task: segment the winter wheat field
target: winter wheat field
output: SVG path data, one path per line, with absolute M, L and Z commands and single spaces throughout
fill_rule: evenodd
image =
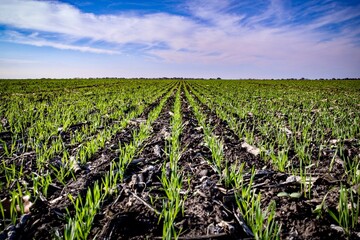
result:
M 331 81 L 199 80 L 164 80 L 98 79 L 44 80 L 0 80 L 0 239 L 360 239 L 359 201 L 360 184 L 360 81 L 335 80 Z

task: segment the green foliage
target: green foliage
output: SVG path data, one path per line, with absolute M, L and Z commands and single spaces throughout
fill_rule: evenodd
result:
M 339 192 L 339 200 L 337 210 L 338 208 L 337 212 L 335 212 L 329 209 L 328 210 L 329 215 L 344 229 L 347 235 L 349 235 L 351 229 L 355 229 L 358 224 L 359 218 L 360 208 L 359 204 L 360 202 L 359 197 L 354 195 L 351 189 L 347 189 L 346 187 L 341 186 Z
M 181 156 L 180 141 L 180 135 L 182 131 L 181 105 L 180 98 L 180 90 L 178 90 L 175 99 L 173 115 L 171 119 L 171 135 L 169 139 L 168 139 L 166 152 L 169 158 L 169 165 L 165 162 L 162 168 L 161 179 L 162 187 L 165 193 L 166 198 L 163 202 L 163 208 L 159 218 L 159 222 L 162 218 L 163 222 L 163 232 L 162 239 L 177 239 L 179 235 L 179 231 L 175 228 L 175 222 L 176 218 L 180 211 L 184 212 L 183 211 L 184 203 L 186 196 L 181 195 L 180 192 L 182 188 L 182 180 L 183 182 L 181 171 L 178 167 L 178 162 Z
M 171 117 L 171 133 L 166 143 L 166 161 L 163 165 L 160 179 L 164 190 L 163 208 L 159 217 L 163 222 L 163 239 L 179 238 L 181 230 L 175 226 L 180 214 L 184 212 L 184 203 L 187 197 L 183 190 L 183 182 L 187 182 L 178 163 L 183 151 L 180 140 L 182 132 L 181 91 L 183 91 L 203 132 L 205 144 L 212 153 L 208 163 L 218 175 L 219 183 L 229 191 L 235 191 L 238 209 L 251 229 L 256 239 L 279 239 L 280 227 L 275 220 L 275 203 L 271 202 L 266 207 L 261 204 L 261 195 L 253 190 L 254 171 L 245 168 L 245 164 L 228 162 L 224 154 L 226 150 L 221 134 L 214 134 L 215 127 L 202 105 L 205 105 L 232 129 L 238 136 L 240 140 L 260 149 L 260 159 L 266 161 L 273 170 L 300 176 L 300 197 L 309 199 L 313 197 L 311 177 L 315 167 L 321 164 L 324 157 L 332 159 L 328 170 L 331 174 L 339 163 L 343 163 L 345 174 L 339 194 L 339 205 L 337 211 L 328 209 L 324 201 L 313 212 L 319 217 L 324 217 L 323 212 L 328 211 L 329 216 L 349 234 L 357 228 L 359 211 L 359 198 L 355 188 L 360 184 L 359 158 L 349 146 L 359 146 L 360 126 L 359 81 L 206 81 L 194 80 L 190 81 L 105 79 L 49 80 L 32 80 L 0 81 L 0 132 L 4 137 L 0 137 L 0 174 L 4 180 L 0 185 L 1 192 L 7 193 L 11 202 L 9 209 L 10 221 L 15 224 L 23 211 L 21 202 L 23 194 L 30 192 L 36 199 L 41 195 L 47 199 L 50 185 L 66 185 L 71 178 L 75 179 L 97 155 L 124 128 L 139 120 L 139 128 L 132 133 L 132 141 L 126 144 L 119 142 L 117 150 L 119 154 L 99 181 L 89 186 L 85 196 L 70 197 L 75 209 L 68 214 L 63 238 L 68 239 L 88 239 L 94 218 L 106 198 L 117 193 L 127 168 L 133 159 L 141 152 L 145 142 L 152 133 L 152 125 L 157 119 L 164 106 L 177 89 Z M 6 227 L 5 209 L 0 203 L 0 215 L 4 223 L 1 227 Z M 148 106 L 151 110 L 144 119 L 138 119 Z M 249 182 L 243 179 L 248 174 L 252 174 Z

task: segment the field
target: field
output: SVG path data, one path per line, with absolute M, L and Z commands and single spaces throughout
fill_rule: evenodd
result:
M 100 79 L 44 80 L 0 80 L 0 239 L 220 239 L 360 239 L 359 197 L 360 191 L 360 81 L 255 80 L 251 81 L 209 80 L 152 80 Z

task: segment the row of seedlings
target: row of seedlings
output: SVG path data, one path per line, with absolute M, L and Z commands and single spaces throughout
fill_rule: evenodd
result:
M 227 118 L 232 127 L 241 135 L 245 135 L 247 141 L 258 146 L 263 152 L 264 158 L 271 160 L 280 171 L 289 170 L 293 172 L 305 171 L 307 168 L 328 166 L 330 160 L 330 172 L 338 155 L 343 159 L 346 171 L 350 173 L 348 177 L 352 179 L 356 178 L 352 170 L 359 166 L 359 159 L 354 153 L 347 159 L 344 150 L 346 144 L 358 145 L 360 130 L 358 124 L 353 124 L 359 121 L 360 115 L 353 112 L 360 107 L 352 100 L 356 96 L 350 91 L 346 93 L 340 92 L 329 97 L 328 90 L 321 92 L 316 87 L 299 92 L 297 88 L 286 89 L 285 93 L 282 88 L 273 87 L 271 92 L 267 90 L 267 82 L 263 87 L 260 83 L 256 95 L 246 88 L 247 84 L 239 84 L 233 83 L 228 86 L 222 86 L 215 91 L 208 88 L 199 89 L 204 96 L 214 96 L 207 101 L 217 110 L 222 118 Z M 216 95 L 225 88 L 227 95 Z M 233 116 L 234 113 L 241 119 L 237 121 Z M 237 90 L 231 92 L 230 87 Z
M 116 193 L 120 183 L 123 179 L 124 172 L 129 164 L 139 152 L 144 141 L 149 137 L 151 125 L 158 117 L 164 105 L 173 92 L 174 88 L 172 88 L 160 102 L 158 106 L 149 113 L 147 121 L 140 125 L 140 128 L 138 132 L 134 132 L 133 137 L 133 142 L 120 147 L 119 152 L 119 160 L 111 165 L 110 171 L 105 176 L 100 183 L 96 182 L 92 188 L 88 188 L 85 200 L 80 195 L 75 199 L 69 195 L 69 197 L 73 202 L 75 209 L 75 214 L 68 212 L 68 222 L 65 227 L 64 234 L 64 239 L 87 239 L 88 236 L 91 230 L 92 224 L 95 216 L 98 212 L 104 199 L 110 195 Z
M 256 128 L 245 130 L 251 132 L 247 135 L 246 141 L 254 139 L 254 131 L 263 136 L 272 136 L 271 138 L 265 137 L 263 141 L 272 142 L 271 144 L 258 141 L 263 152 L 264 159 L 269 159 L 276 168 L 281 171 L 290 170 L 300 184 L 301 188 L 300 192 L 307 199 L 312 199 L 312 185 L 318 178 L 311 175 L 322 176 L 317 173 L 317 169 L 324 158 L 319 155 L 323 154 L 322 148 L 326 149 L 328 143 L 325 138 L 324 134 L 320 135 L 318 130 L 323 126 L 330 127 L 325 119 L 319 114 L 315 115 L 310 112 L 295 114 L 291 114 L 285 111 L 281 116 L 291 116 L 285 121 L 279 117 L 279 115 L 267 114 L 271 117 L 262 118 L 260 113 L 255 113 L 262 121 L 258 123 Z M 313 211 L 319 218 L 326 211 L 338 225 L 340 225 L 348 237 L 358 226 L 359 212 L 358 201 L 359 203 L 358 190 L 353 187 L 346 187 L 346 185 L 357 186 L 360 174 L 358 170 L 359 162 L 359 157 L 350 155 L 340 154 L 344 160 L 345 170 L 339 177 L 343 178 L 342 174 L 348 179 L 346 184 L 341 183 L 340 186 L 334 188 L 339 189 L 337 211 L 332 210 L 325 205 L 328 193 L 323 196 L 323 200 Z M 202 88 L 197 88 L 197 95 L 202 102 L 208 104 L 212 109 L 216 109 L 218 116 L 227 121 L 234 130 L 238 129 L 238 122 L 233 116 L 234 113 L 238 114 L 240 107 L 229 107 L 227 100 L 220 101 L 216 96 L 211 94 Z M 297 132 L 303 131 L 300 136 L 293 136 L 291 129 L 295 122 L 303 122 L 308 116 L 312 116 L 313 120 L 301 129 L 297 129 Z M 337 151 L 343 151 L 343 147 L 335 146 L 331 146 L 337 148 L 331 160 L 327 159 L 330 164 L 330 168 L 325 167 L 325 171 L 331 172 L 335 160 L 339 161 Z M 356 127 L 351 127 L 351 124 L 345 122 L 346 135 L 336 137 L 341 138 L 357 135 Z M 299 158 L 298 168 L 294 169 L 294 161 L 288 160 L 288 152 L 294 149 L 297 157 Z M 285 108 L 293 108 L 291 101 L 289 106 L 280 105 L 280 110 L 276 104 L 272 107 L 271 103 L 268 109 L 273 109 L 274 112 L 279 112 Z M 341 207 L 346 202 L 351 206 L 351 210 L 346 210 Z M 313 153 L 319 145 L 320 150 L 317 157 Z M 289 122 L 290 127 L 285 129 L 280 127 Z M 321 112 L 326 112 L 323 104 L 320 103 Z M 284 149 L 278 150 L 275 154 L 274 146 L 278 149 L 280 145 Z M 238 134 L 244 134 L 244 127 Z M 209 99 L 205 99 L 205 96 L 213 96 Z M 272 98 L 265 95 L 263 99 Z M 329 119 L 329 115 L 325 113 L 326 118 Z M 319 99 L 319 94 L 314 96 Z M 271 101 L 276 103 L 276 99 Z M 311 129 L 314 125 L 316 129 Z M 263 128 L 260 126 L 267 126 Z
M 178 163 L 181 157 L 181 150 L 180 137 L 182 130 L 181 103 L 180 97 L 181 87 L 178 88 L 175 99 L 174 107 L 171 120 L 171 134 L 167 140 L 166 152 L 169 158 L 169 162 L 164 162 L 162 167 L 161 178 L 160 180 L 162 184 L 166 197 L 163 201 L 163 208 L 160 215 L 159 221 L 162 220 L 163 226 L 162 238 L 167 240 L 179 238 L 180 231 L 175 227 L 175 222 L 176 218 L 180 212 L 184 213 L 184 202 L 186 199 L 186 194 L 182 193 L 183 181 L 184 181 L 179 164 Z
M 3 227 L 11 223 L 15 224 L 19 214 L 28 213 L 30 209 L 24 209 L 25 202 L 23 198 L 29 198 L 32 194 L 36 199 L 40 196 L 46 198 L 48 189 L 51 184 L 58 183 L 65 185 L 68 177 L 75 177 L 75 170 L 80 169 L 78 163 L 87 163 L 83 160 L 89 159 L 95 154 L 97 150 L 104 147 L 105 142 L 109 140 L 114 134 L 127 125 L 130 120 L 143 112 L 145 106 L 154 101 L 168 90 L 168 86 L 164 86 L 167 88 L 162 88 L 155 95 L 153 92 L 141 95 L 145 99 L 141 101 L 141 96 L 133 95 L 133 100 L 139 101 L 136 108 L 126 114 L 121 107 L 117 113 L 122 112 L 122 119 L 109 127 L 101 129 L 95 136 L 81 144 L 80 146 L 87 146 L 83 149 L 87 150 L 86 159 L 81 160 L 81 154 L 76 154 L 73 158 L 64 145 L 60 143 L 54 144 L 37 156 L 37 160 L 42 159 L 41 164 L 36 164 L 37 169 L 30 168 L 30 174 L 27 174 L 23 171 L 25 162 L 21 161 L 20 167 L 14 160 L 10 166 L 6 166 L 4 160 L 0 171 L 4 173 L 7 183 L 5 187 L 9 190 L 11 196 L 2 197 L 0 207 L 2 209 Z M 55 163 L 49 162 L 58 152 L 62 152 L 61 160 Z M 16 210 L 16 206 L 21 208 Z M 125 97 L 129 95 L 124 94 Z
M 255 192 L 252 188 L 252 182 L 255 175 L 254 167 L 251 171 L 249 183 L 243 179 L 245 174 L 244 168 L 245 164 L 241 164 L 239 168 L 235 163 L 233 166 L 227 166 L 226 161 L 223 155 L 223 145 L 219 139 L 212 133 L 211 127 L 206 122 L 206 115 L 202 113 L 198 104 L 186 88 L 185 93 L 190 104 L 200 125 L 203 129 L 205 137 L 205 141 L 210 149 L 212 154 L 212 160 L 211 164 L 219 175 L 226 188 L 233 188 L 235 195 L 239 213 L 241 218 L 245 220 L 246 224 L 251 230 L 244 230 L 256 239 L 279 239 L 280 228 L 275 220 L 275 202 L 273 202 L 264 210 L 262 210 L 261 203 L 261 194 Z

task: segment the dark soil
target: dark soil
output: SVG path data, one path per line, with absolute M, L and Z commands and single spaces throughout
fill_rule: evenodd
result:
M 174 97 L 171 97 L 165 105 L 157 120 L 152 125 L 152 133 L 150 138 L 146 140 L 142 151 L 133 161 L 128 167 L 125 173 L 125 179 L 119 190 L 120 194 L 115 198 L 106 202 L 102 207 L 101 211 L 94 223 L 91 236 L 96 236 L 101 239 L 133 239 L 152 238 L 162 235 L 162 224 L 158 222 L 158 217 L 155 211 L 161 211 L 161 201 L 155 201 L 155 204 L 150 204 L 150 195 L 154 198 L 164 196 L 160 181 L 161 171 L 162 164 L 167 161 L 167 157 L 164 152 L 165 150 L 166 137 L 170 132 L 170 117 L 169 112 L 173 108 Z
M 345 234 L 330 225 L 338 225 L 325 211 L 318 215 L 313 212 L 326 196 L 325 204 L 335 211 L 338 200 L 339 185 L 347 183 L 342 178 L 344 172 L 339 163 L 335 163 L 333 172 L 328 173 L 329 157 L 324 157 L 323 162 L 313 171 L 309 171 L 314 177 L 310 191 L 311 197 L 306 199 L 303 194 L 300 198 L 282 197 L 276 196 L 281 192 L 294 193 L 303 191 L 299 181 L 290 174 L 277 171 L 270 163 L 263 160 L 260 155 L 255 156 L 242 147 L 243 141 L 230 128 L 227 122 L 222 120 L 206 106 L 197 100 L 207 117 L 207 123 L 213 127 L 213 132 L 223 142 L 226 167 L 233 168 L 245 163 L 245 182 L 249 179 L 251 168 L 256 172 L 252 188 L 261 195 L 262 206 L 265 210 L 271 201 L 276 202 L 276 220 L 281 226 L 281 239 L 346 239 Z M 152 132 L 141 148 L 142 150 L 129 165 L 125 173 L 124 180 L 118 187 L 118 193 L 106 199 L 95 218 L 89 239 L 161 239 L 163 222 L 159 218 L 165 196 L 160 180 L 161 169 L 169 161 L 166 152 L 167 138 L 171 132 L 170 120 L 174 102 L 174 95 L 168 99 L 161 112 L 159 117 L 152 125 Z M 204 134 L 181 88 L 181 108 L 183 123 L 183 128 L 180 138 L 182 153 L 179 163 L 179 170 L 183 178 L 183 187 L 182 194 L 187 196 L 184 206 L 184 213 L 179 213 L 175 226 L 180 232 L 180 239 L 252 239 L 237 209 L 234 191 L 231 187 L 227 188 L 209 162 L 212 154 L 204 141 Z M 37 199 L 26 222 L 17 228 L 12 239 L 52 239 L 57 235 L 62 236 L 66 222 L 66 208 L 73 212 L 72 204 L 66 195 L 84 195 L 89 187 L 102 178 L 109 170 L 111 161 L 117 157 L 118 143 L 124 144 L 132 141 L 132 132 L 139 127 L 136 123 L 130 125 L 114 136 L 112 140 L 91 159 L 90 164 L 76 174 L 76 180 L 70 179 L 65 187 L 53 186 L 47 199 L 42 197 Z M 360 154 L 351 143 L 343 154 Z M 147 115 L 158 103 L 158 101 L 147 109 L 138 119 L 146 119 Z M 360 226 L 352 232 L 350 239 L 360 239 L 355 233 L 360 232 Z M 7 229 L 3 232 L 7 234 L 12 230 Z M 35 157 L 29 153 L 28 159 Z
M 31 213 L 28 220 L 21 228 L 14 232 L 13 236 L 17 239 L 52 239 L 56 236 L 61 236 L 66 222 L 66 207 L 71 213 L 73 210 L 73 206 L 70 200 L 67 196 L 70 194 L 74 196 L 80 195 L 85 196 L 88 188 L 93 186 L 96 181 L 101 181 L 101 179 L 109 170 L 112 160 L 116 159 L 118 154 L 119 144 L 123 145 L 132 142 L 132 133 L 139 128 L 140 120 L 146 119 L 146 118 L 150 111 L 158 105 L 161 99 L 160 98 L 148 106 L 139 117 L 135 119 L 125 128 L 115 135 L 111 141 L 107 142 L 104 149 L 102 149 L 95 154 L 90 160 L 86 166 L 83 166 L 81 170 L 76 173 L 76 178 L 70 178 L 65 187 L 63 187 L 59 184 L 52 184 L 49 189 L 47 198 L 40 196 L 36 201 L 34 205 L 31 209 Z M 32 155 L 28 155 L 29 161 L 34 160 Z M 8 233 L 8 229 L 3 232 Z
M 335 162 L 333 169 L 329 174 L 329 166 L 333 156 L 324 157 L 318 166 L 315 165 L 313 169 L 307 170 L 310 176 L 315 178 L 310 191 L 311 198 L 300 197 L 302 198 L 278 197 L 277 194 L 281 192 L 293 193 L 295 192 L 304 193 L 301 184 L 297 181 L 287 181 L 291 174 L 279 172 L 274 169 L 269 162 L 266 162 L 259 157 L 244 153 L 245 149 L 241 149 L 241 141 L 238 137 L 229 127 L 226 121 L 221 120 L 213 111 L 199 101 L 195 95 L 192 95 L 207 115 L 208 119 L 208 123 L 215 127 L 214 132 L 217 136 L 221 136 L 224 144 L 224 154 L 227 160 L 232 164 L 237 164 L 244 162 L 247 167 L 254 167 L 257 173 L 252 187 L 262 195 L 262 205 L 265 209 L 269 204 L 271 200 L 276 202 L 276 220 L 281 226 L 281 239 L 346 239 L 346 234 L 330 226 L 338 224 L 324 211 L 319 217 L 313 212 L 326 196 L 325 203 L 329 209 L 335 210 L 338 202 L 338 192 L 341 184 L 347 185 L 344 177 L 344 169 L 341 162 Z M 355 146 L 348 143 L 345 147 L 345 153 L 349 153 L 353 156 L 360 153 L 359 149 Z M 357 228 L 351 235 L 349 239 L 359 239 L 360 223 Z

